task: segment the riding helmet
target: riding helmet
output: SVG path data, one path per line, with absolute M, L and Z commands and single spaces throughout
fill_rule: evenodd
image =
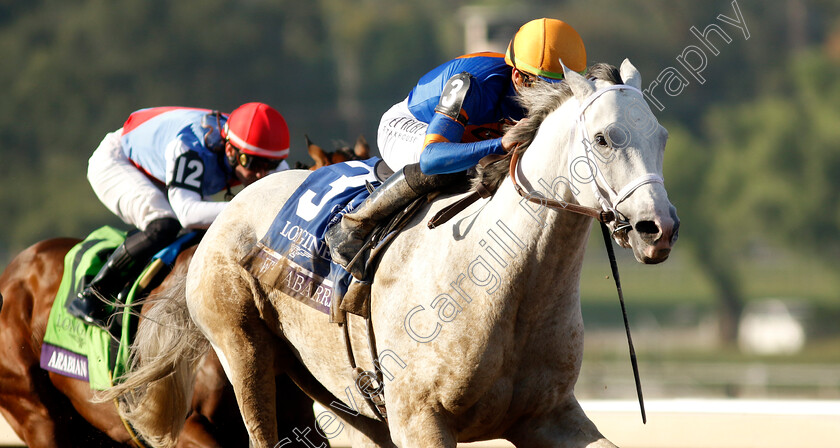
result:
M 568 68 L 577 72 L 583 72 L 586 67 L 586 53 L 584 44 L 581 37 L 574 28 L 561 20 L 546 18 L 531 20 L 523 25 L 516 33 L 510 42 L 505 55 L 505 60 L 507 64 L 519 70 L 539 77 L 550 82 L 557 82 L 563 78 L 563 70 L 560 60 Z
M 290 140 L 288 126 L 283 116 L 275 109 L 264 103 L 253 102 L 244 104 L 233 111 L 224 126 L 222 136 L 242 152 L 250 155 L 272 159 L 285 159 L 289 153 Z

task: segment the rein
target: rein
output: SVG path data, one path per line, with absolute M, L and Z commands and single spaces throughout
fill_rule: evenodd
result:
M 518 194 L 529 201 L 557 210 L 563 210 L 591 217 L 599 221 L 603 236 L 621 308 L 629 349 L 634 378 L 643 424 L 646 423 L 646 415 L 636 354 L 632 340 L 618 268 L 612 243 L 612 235 L 617 232 L 633 229 L 627 219 L 621 219 L 617 206 L 631 195 L 638 188 L 649 183 L 665 183 L 661 176 L 651 173 L 640 176 L 627 184 L 617 192 L 611 187 L 595 164 L 593 158 L 591 145 L 584 114 L 587 108 L 601 95 L 612 90 L 631 90 L 642 94 L 636 87 L 620 84 L 615 84 L 595 91 L 581 103 L 575 128 L 580 130 L 583 139 L 587 161 L 596 168 L 597 177 L 593 177 L 592 190 L 601 205 L 600 209 L 555 200 L 526 190 L 518 184 L 516 174 L 520 154 L 519 145 L 512 151 L 509 174 L 514 187 Z M 610 197 L 610 201 L 601 194 L 599 187 L 603 188 Z M 577 132 L 573 132 L 570 138 L 574 138 Z M 611 233 L 610 224 L 614 226 Z
M 603 210 L 594 208 L 552 199 L 527 191 L 519 185 L 516 179 L 516 168 L 518 165 L 520 152 L 517 147 L 511 153 L 510 170 L 509 174 L 516 192 L 521 196 L 530 202 L 536 203 L 556 210 L 564 210 L 591 217 L 602 223 L 609 223 L 616 220 L 616 215 L 614 211 L 610 210 Z
M 536 203 L 555 210 L 567 211 L 591 217 L 599 221 L 603 235 L 613 277 L 615 282 L 621 308 L 627 337 L 637 394 L 640 405 L 643 424 L 647 422 L 636 354 L 632 340 L 624 299 L 619 276 L 618 267 L 612 243 L 612 233 L 609 228 L 609 224 L 614 221 L 618 222 L 616 214 L 613 210 L 605 209 L 599 209 L 555 200 L 527 191 L 517 183 L 515 171 L 519 161 L 518 147 L 511 153 L 510 176 L 514 187 L 518 194 L 530 202 Z
M 575 130 L 570 136 L 572 140 L 580 128 L 585 148 L 586 159 L 591 166 L 596 166 L 597 177 L 593 177 L 592 182 L 593 193 L 601 205 L 600 209 L 548 198 L 541 194 L 525 190 L 517 181 L 516 173 L 521 153 L 519 145 L 507 154 L 501 155 L 492 154 L 483 158 L 479 163 L 482 167 L 510 156 L 509 176 L 517 193 L 528 201 L 556 210 L 575 213 L 593 218 L 599 222 L 604 238 L 607 252 L 622 312 L 636 388 L 643 423 L 647 422 L 636 354 L 632 340 L 614 249 L 612 245 L 612 237 L 615 233 L 630 231 L 632 227 L 627 219 L 622 219 L 616 207 L 631 195 L 638 188 L 649 183 L 664 183 L 662 177 L 656 174 L 648 173 L 638 177 L 623 187 L 617 192 L 611 187 L 595 164 L 584 114 L 587 108 L 601 95 L 611 90 L 631 90 L 643 94 L 637 88 L 622 84 L 615 84 L 600 89 L 592 93 L 581 103 L 576 121 Z M 427 224 L 431 230 L 447 221 L 478 199 L 490 197 L 492 193 L 484 185 L 479 184 L 476 191 L 439 211 Z M 600 187 L 606 191 L 610 199 L 605 198 L 601 192 Z

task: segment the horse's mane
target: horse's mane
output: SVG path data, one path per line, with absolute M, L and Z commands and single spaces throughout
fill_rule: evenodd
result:
M 538 80 L 529 87 L 522 88 L 518 96 L 518 101 L 526 110 L 528 119 L 523 125 L 509 131 L 516 141 L 521 143 L 516 151 L 523 152 L 529 147 L 542 123 L 549 114 L 558 108 L 568 99 L 574 95 L 567 82 L 553 83 Z M 476 167 L 477 174 L 473 179 L 473 187 L 479 183 L 494 192 L 509 173 L 510 156 L 483 166 Z M 614 66 L 604 63 L 595 63 L 587 71 L 587 78 L 604 80 L 613 84 L 623 84 L 618 69 Z

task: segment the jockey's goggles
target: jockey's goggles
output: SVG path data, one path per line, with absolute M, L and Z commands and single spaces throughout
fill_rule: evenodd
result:
M 236 160 L 239 165 L 246 169 L 254 171 L 262 171 L 269 172 L 275 170 L 281 163 L 282 159 L 271 159 L 249 155 L 238 148 L 228 141 L 228 142 L 237 152 Z
M 539 79 L 546 82 L 551 83 L 558 83 L 563 81 L 565 79 L 561 76 L 560 78 L 551 78 L 543 76 L 533 74 L 517 68 L 514 69 L 519 72 L 522 79 L 522 84 L 526 87 L 532 86 L 536 79 Z

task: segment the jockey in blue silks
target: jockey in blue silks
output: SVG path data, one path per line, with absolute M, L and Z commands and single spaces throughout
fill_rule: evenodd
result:
M 387 180 L 359 207 L 327 231 L 326 240 L 331 249 L 331 259 L 346 267 L 357 278 L 362 278 L 361 265 L 347 266 L 363 246 L 366 237 L 379 221 L 389 216 L 419 196 L 452 182 L 488 154 L 504 154 L 517 144 L 502 137 L 502 126 L 521 120 L 525 113 L 516 100 L 518 89 L 530 85 L 536 77 L 548 82 L 560 82 L 563 77 L 563 64 L 575 71 L 582 72 L 586 67 L 586 51 L 580 35 L 569 25 L 559 20 L 542 18 L 525 23 L 512 38 L 505 54 L 487 52 L 470 54 L 453 59 L 437 67 L 422 77 L 405 100 L 395 105 L 383 115 L 378 132 L 378 146 L 386 164 L 397 172 Z

